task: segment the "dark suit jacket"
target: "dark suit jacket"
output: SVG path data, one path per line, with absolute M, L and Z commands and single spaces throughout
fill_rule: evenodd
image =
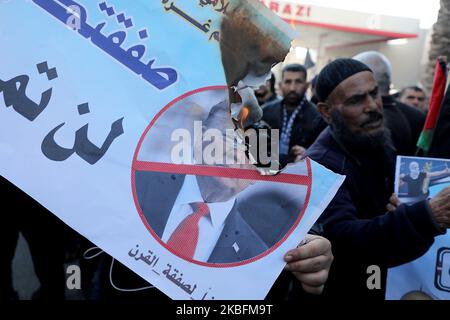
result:
M 402 155 L 411 156 L 415 154 L 417 142 L 424 125 L 425 119 L 425 114 L 416 108 L 397 101 L 390 96 L 381 98 L 383 99 L 384 117 L 385 115 L 386 126 L 390 131 L 393 144 L 396 149 L 398 155 Z
M 441 109 L 435 132 L 433 138 L 430 150 L 427 156 L 431 157 L 444 158 L 450 158 L 450 95 L 450 91 L 447 90 Z
M 294 120 L 289 148 L 291 148 L 296 145 L 302 146 L 306 149 L 312 144 L 327 125 L 315 107 L 311 103 L 306 102 Z M 283 117 L 282 106 L 285 100 L 278 100 L 268 104 L 267 104 L 263 110 L 263 116 L 262 120 L 269 124 L 272 129 L 277 129 L 281 130 Z M 280 157 L 280 162 L 284 165 L 295 160 L 291 157 Z
M 294 206 L 282 193 L 273 190 L 264 197 L 259 196 L 257 201 L 245 200 L 241 202 L 236 201 L 231 211 L 226 218 L 224 228 L 207 262 L 212 263 L 232 263 L 250 259 L 264 252 L 281 240 L 294 223 L 301 209 Z M 135 177 L 137 196 L 140 207 L 148 223 L 155 233 L 161 238 L 177 196 L 184 182 L 185 175 L 154 172 L 138 172 Z M 233 247 L 235 242 L 240 247 L 237 253 Z M 279 204 L 285 203 L 286 207 Z

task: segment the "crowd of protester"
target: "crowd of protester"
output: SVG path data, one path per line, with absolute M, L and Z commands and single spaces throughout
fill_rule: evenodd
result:
M 362 52 L 351 59 L 337 59 L 326 66 L 308 83 L 308 70 L 298 63 L 284 66 L 278 83 L 274 75 L 254 93 L 263 110 L 262 121 L 266 127 L 280 130 L 280 161 L 283 166 L 299 161 L 307 156 L 335 172 L 346 176 L 344 184 L 316 223 L 314 232 L 330 241 L 334 258 L 325 287 L 319 292 L 323 298 L 366 298 L 383 299 L 387 269 L 416 259 L 427 251 L 436 236 L 443 234 L 450 225 L 450 189 L 445 189 L 432 200 L 425 199 L 411 206 L 401 205 L 393 193 L 395 160 L 396 155 L 414 155 L 418 138 L 424 125 L 427 109 L 425 92 L 417 86 L 409 86 L 391 96 L 392 67 L 388 59 L 379 52 Z M 2 177 L 1 184 L 8 202 L 14 205 L 14 214 L 4 215 L 5 232 L 1 234 L 6 253 L 2 263 L 1 295 L 3 300 L 15 300 L 19 297 L 13 285 L 12 263 L 19 233 L 23 234 L 30 248 L 35 271 L 41 286 L 33 295 L 33 299 L 65 300 L 65 264 L 73 262 L 81 265 L 83 298 L 90 300 L 123 300 L 150 299 L 164 301 L 168 298 L 104 252 L 94 259 L 84 260 L 83 253 L 94 245 L 76 233 L 32 199 Z M 268 299 L 279 300 L 309 295 L 287 270 L 282 273 L 269 294 Z M 368 265 L 379 265 L 382 271 L 382 290 L 370 291 L 366 285 Z

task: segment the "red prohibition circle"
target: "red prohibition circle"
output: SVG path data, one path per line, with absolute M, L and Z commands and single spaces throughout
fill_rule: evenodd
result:
M 131 171 L 131 184 L 134 202 L 138 213 L 143 223 L 152 236 L 156 239 L 158 243 L 173 254 L 186 261 L 203 266 L 217 268 L 233 267 L 245 265 L 256 261 L 266 256 L 278 248 L 291 234 L 296 228 L 303 217 L 309 202 L 312 182 L 311 173 L 311 164 L 309 158 L 306 159 L 307 175 L 305 176 L 281 173 L 275 176 L 261 176 L 256 170 L 240 169 L 234 169 L 221 167 L 192 165 L 178 165 L 170 163 L 156 162 L 147 162 L 138 160 L 138 155 L 143 143 L 149 131 L 166 111 L 180 101 L 198 93 L 214 90 L 228 90 L 226 86 L 211 86 L 197 89 L 186 93 L 174 99 L 159 111 L 146 128 L 142 134 L 135 150 Z M 163 242 L 151 227 L 140 206 L 138 199 L 135 180 L 136 171 L 150 171 L 155 172 L 192 174 L 233 178 L 251 179 L 263 181 L 270 181 L 296 184 L 306 186 L 307 188 L 304 204 L 295 221 L 286 234 L 274 245 L 258 255 L 248 259 L 236 262 L 226 263 L 209 263 L 187 258 L 179 255 Z

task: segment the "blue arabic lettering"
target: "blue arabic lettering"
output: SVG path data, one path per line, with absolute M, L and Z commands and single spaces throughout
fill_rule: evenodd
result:
M 167 67 L 157 68 L 151 68 L 156 59 L 153 59 L 146 64 L 140 61 L 145 52 L 145 45 L 137 45 L 133 46 L 126 51 L 120 47 L 126 39 L 126 31 L 117 31 L 107 37 L 100 32 L 106 23 L 100 23 L 94 28 L 87 24 L 87 13 L 84 7 L 71 0 L 33 0 L 34 3 L 63 23 L 66 24 L 71 15 L 72 10 L 67 9 L 72 6 L 76 6 L 80 9 L 77 13 L 79 17 L 79 28 L 77 32 L 86 39 L 90 39 L 92 43 L 124 65 L 135 73 L 141 76 L 145 80 L 160 90 L 162 90 L 175 83 L 178 79 L 178 75 L 175 69 Z

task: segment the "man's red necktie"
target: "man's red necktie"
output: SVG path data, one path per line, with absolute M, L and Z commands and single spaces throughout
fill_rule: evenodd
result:
M 191 203 L 194 212 L 185 218 L 178 226 L 172 234 L 168 240 L 167 245 L 179 255 L 183 257 L 189 258 L 193 258 L 197 245 L 199 234 L 199 228 L 198 223 L 201 218 L 209 213 L 209 209 L 206 203 L 198 202 L 196 203 Z

